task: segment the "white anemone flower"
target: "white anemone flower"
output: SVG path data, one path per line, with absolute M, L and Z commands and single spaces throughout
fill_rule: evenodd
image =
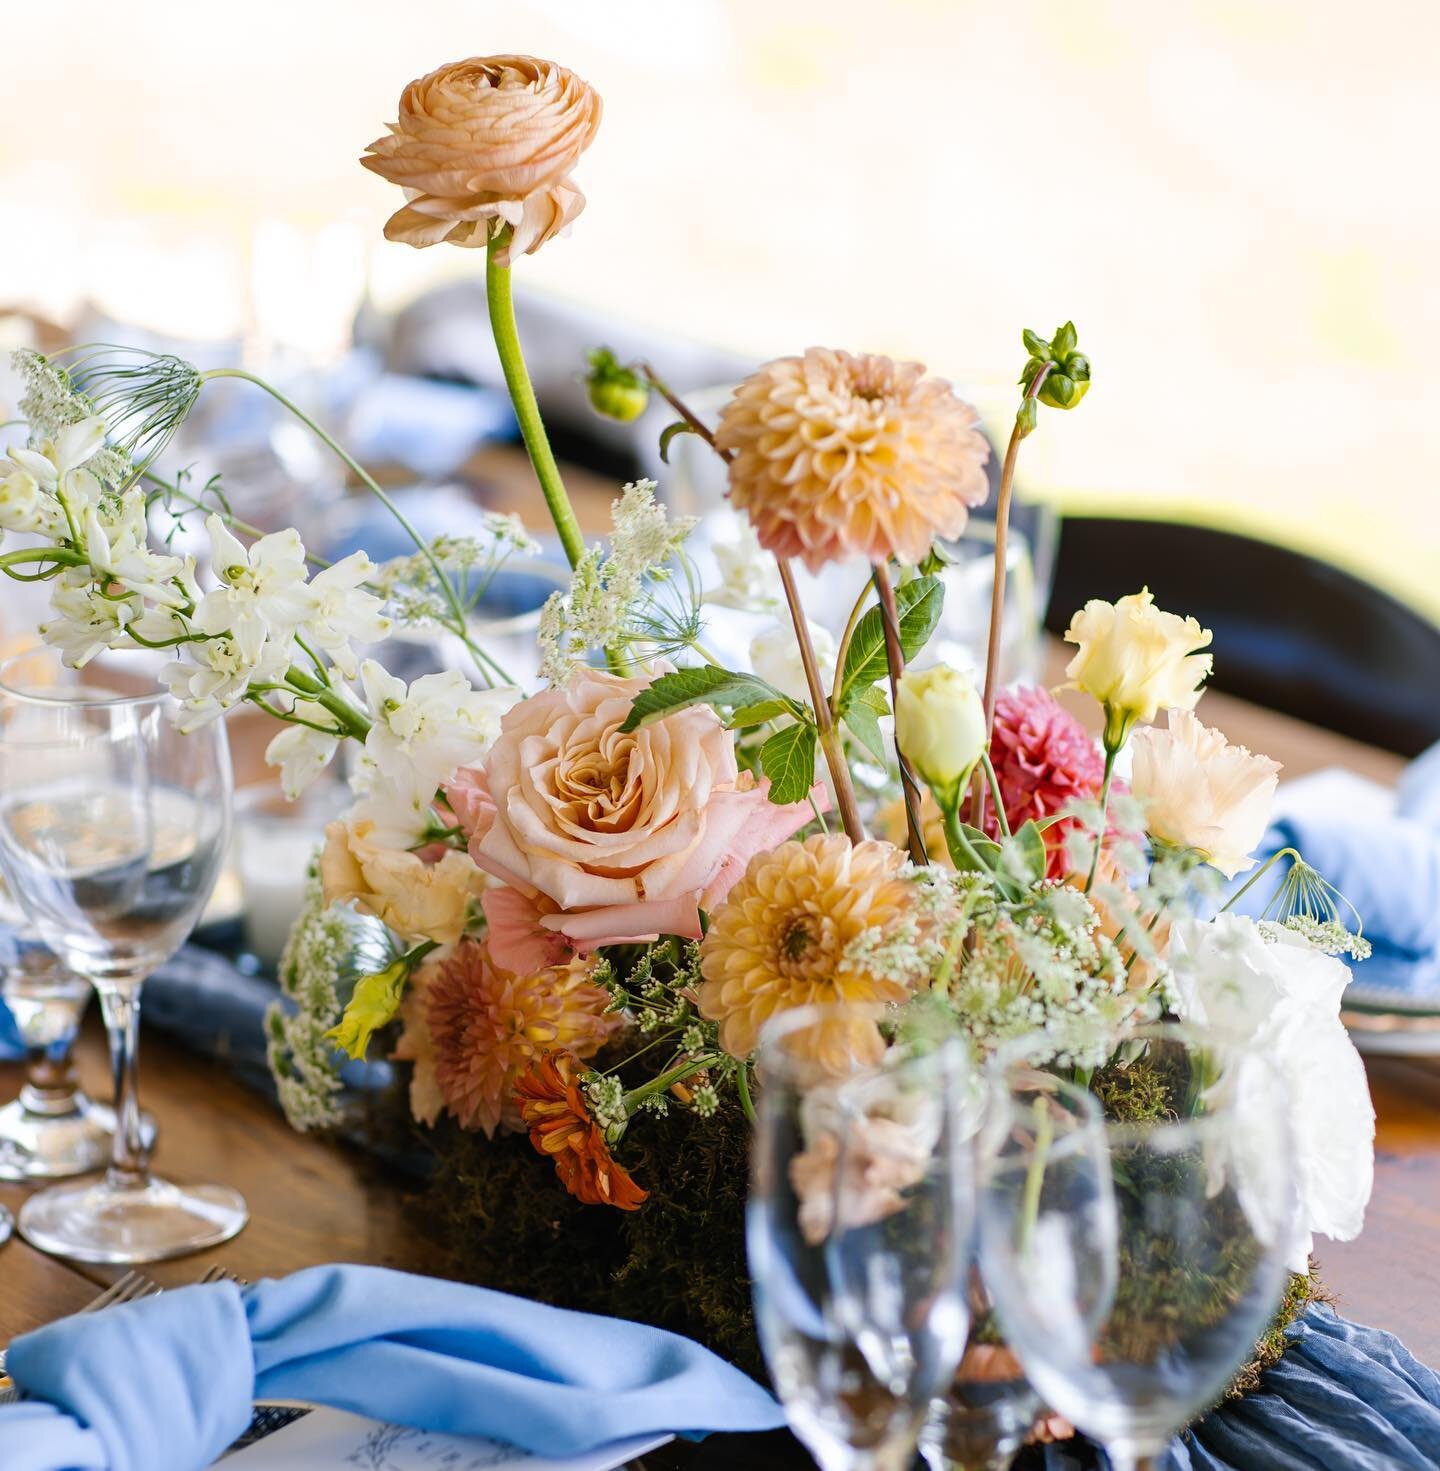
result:
M 383 613 L 384 601 L 361 586 L 375 573 L 375 565 L 364 551 L 358 551 L 318 573 L 308 585 L 312 607 L 302 629 L 307 644 L 325 651 L 346 679 L 355 679 L 358 673 L 358 662 L 351 646 L 352 642 L 363 645 L 377 643 L 388 637 L 393 621 Z
M 298 533 L 292 528 L 260 537 L 248 549 L 232 534 L 218 515 L 213 513 L 205 521 L 210 538 L 213 570 L 222 585 L 205 594 L 195 615 L 198 630 L 215 635 L 228 634 L 236 644 L 244 661 L 257 661 L 267 638 L 286 647 L 312 608 L 306 581 L 305 551 Z

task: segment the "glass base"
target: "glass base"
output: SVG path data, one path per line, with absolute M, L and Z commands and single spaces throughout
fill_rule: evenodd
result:
M 24 1096 L 0 1108 L 0 1179 L 14 1180 L 60 1178 L 88 1173 L 105 1167 L 110 1160 L 114 1119 L 113 1110 L 80 1094 L 75 1095 L 74 1106 L 58 1113 L 37 1111 L 25 1105 Z M 142 1134 L 147 1150 L 153 1146 L 154 1124 L 149 1115 L 142 1115 Z
M 108 1181 L 52 1187 L 32 1195 L 20 1209 L 19 1226 L 22 1237 L 39 1250 L 78 1261 L 96 1263 L 143 1263 L 174 1257 L 212 1247 L 235 1236 L 249 1219 L 246 1204 L 238 1192 L 218 1185 L 178 1186 L 153 1177 L 135 1185 L 114 1185 Z

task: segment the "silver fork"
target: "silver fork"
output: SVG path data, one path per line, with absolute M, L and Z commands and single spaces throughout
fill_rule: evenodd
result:
M 132 1270 L 126 1273 L 84 1306 L 77 1310 L 74 1316 L 100 1311 L 113 1306 L 150 1297 L 160 1293 L 164 1290 L 151 1279 Z M 6 1351 L 0 1351 L 0 1406 L 18 1399 L 18 1389 L 5 1375 Z

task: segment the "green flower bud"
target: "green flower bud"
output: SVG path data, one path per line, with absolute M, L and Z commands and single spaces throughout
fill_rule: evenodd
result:
M 1048 406 L 1064 409 L 1072 409 L 1078 405 L 1088 391 L 1089 379 L 1077 381 L 1067 374 L 1053 371 L 1047 377 L 1038 395 L 1039 399 Z
M 632 422 L 640 417 L 648 407 L 649 393 L 647 385 L 634 371 L 621 365 L 609 349 L 597 348 L 589 354 L 590 371 L 585 380 L 591 406 L 600 415 L 621 422 Z

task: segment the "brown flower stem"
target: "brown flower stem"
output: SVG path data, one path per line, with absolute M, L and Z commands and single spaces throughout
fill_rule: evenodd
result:
M 548 440 L 519 339 L 512 298 L 511 269 L 498 263 L 496 254 L 508 242 L 511 233 L 508 226 L 488 241 L 486 260 L 486 289 L 490 323 L 507 387 L 526 448 L 542 490 L 552 520 L 572 569 L 577 566 L 585 552 L 585 542 Z
M 641 360 L 635 366 L 649 384 L 671 407 L 690 428 L 700 437 L 723 459 L 727 461 L 733 458 L 733 451 L 723 450 L 717 444 L 712 431 L 669 387 L 656 373 L 648 362 Z
M 830 773 L 843 826 L 852 843 L 864 842 L 865 834 L 841 740 L 826 697 L 807 623 L 788 559 L 777 555 L 776 560 L 797 639 L 815 716 L 818 737 Z
M 1008 527 L 1016 463 L 1020 442 L 1024 436 L 1018 418 L 1010 436 L 998 486 L 995 525 L 995 545 L 991 608 L 983 699 L 987 744 L 993 735 L 994 712 L 998 690 L 999 663 L 1007 573 Z M 977 771 L 974 781 L 972 807 L 972 825 L 983 829 L 986 791 L 983 773 Z M 1048 360 L 1035 375 L 1024 397 L 1032 400 L 1038 395 L 1055 363 Z
M 883 563 L 873 563 L 872 576 L 878 595 L 889 671 L 893 708 L 898 710 L 898 689 L 905 667 L 904 655 L 900 640 L 898 611 L 887 566 Z M 909 849 L 913 863 L 927 865 L 929 860 L 920 817 L 923 793 L 913 769 L 900 747 L 897 728 L 895 747 L 906 808 Z

